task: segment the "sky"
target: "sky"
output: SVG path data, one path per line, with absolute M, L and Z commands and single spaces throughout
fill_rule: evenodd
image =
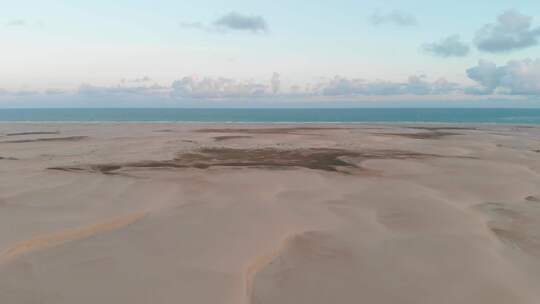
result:
M 540 107 L 540 1 L 462 0 L 447 1 L 407 0 L 394 1 L 326 0 L 269 1 L 165 0 L 144 1 L 140 0 L 86 1 L 19 0 L 2 6 L 0 14 L 0 107 L 85 107 L 240 106 L 244 107 L 273 106 L 434 106 Z

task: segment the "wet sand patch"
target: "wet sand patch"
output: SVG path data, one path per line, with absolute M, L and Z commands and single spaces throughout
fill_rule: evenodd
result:
M 250 136 L 217 136 L 212 138 L 217 142 L 230 140 L 241 139 L 248 139 L 253 138 Z
M 59 137 L 45 138 L 31 139 L 23 140 L 19 140 L 1 141 L 0 144 L 3 143 L 23 143 L 44 142 L 71 142 L 80 141 L 85 139 L 89 137 L 86 136 L 73 136 L 69 137 Z
M 6 136 L 20 136 L 37 135 L 54 135 L 59 134 L 61 133 L 57 131 L 53 132 L 39 131 L 35 131 L 33 132 L 28 132 L 10 133 L 6 134 Z

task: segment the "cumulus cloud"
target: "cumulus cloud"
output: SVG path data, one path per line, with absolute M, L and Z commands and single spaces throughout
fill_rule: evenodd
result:
M 418 24 L 416 17 L 412 14 L 396 10 L 388 13 L 375 12 L 370 18 L 370 22 L 374 25 L 378 26 L 384 24 L 389 24 L 387 23 L 394 24 L 400 26 L 414 26 Z
M 318 88 L 324 96 L 374 96 L 378 95 L 382 96 L 397 95 L 430 95 L 451 94 L 459 91 L 459 85 L 449 82 L 444 77 L 433 82 L 427 81 L 424 76 L 413 75 L 409 77 L 406 82 L 395 82 L 380 80 L 371 82 L 360 79 L 348 79 L 337 76 L 325 83 L 319 85 Z
M 236 98 L 253 97 L 265 95 L 268 89 L 268 85 L 254 82 L 241 82 L 233 79 L 220 77 L 218 78 L 205 77 L 201 79 L 194 77 L 184 77 L 183 79 L 174 81 L 171 87 L 172 91 L 170 95 L 176 98 L 196 98 L 209 99 L 232 98 Z
M 493 53 L 498 53 L 521 49 L 537 45 L 540 34 L 540 27 L 532 27 L 532 17 L 524 15 L 514 10 L 509 10 L 500 15 L 495 23 L 485 25 L 481 29 L 476 32 L 475 43 L 478 48 L 483 51 Z
M 249 31 L 255 33 L 268 32 L 268 26 L 266 20 L 261 16 L 249 15 L 245 15 L 235 12 L 231 12 L 221 17 L 212 24 L 218 28 L 228 30 Z
M 433 55 L 443 57 L 463 57 L 469 54 L 471 48 L 466 44 L 460 41 L 460 35 L 453 35 L 448 37 L 447 37 L 438 42 L 423 44 L 422 48 L 424 51 Z
M 467 74 L 469 78 L 477 82 L 478 86 L 466 89 L 468 93 L 477 94 L 491 94 L 495 93 L 500 94 L 523 95 L 540 95 L 540 59 L 533 60 L 531 59 L 526 59 L 521 61 L 509 61 L 505 66 L 498 66 L 492 62 L 481 60 L 478 65 L 467 70 Z

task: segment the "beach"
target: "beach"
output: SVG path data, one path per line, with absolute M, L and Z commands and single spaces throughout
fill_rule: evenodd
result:
M 221 303 L 258 304 L 379 303 L 384 304 L 453 303 L 540 303 L 540 126 L 483 124 L 277 124 L 101 123 L 1 123 L 0 128 L 0 303 L 123 303 Z

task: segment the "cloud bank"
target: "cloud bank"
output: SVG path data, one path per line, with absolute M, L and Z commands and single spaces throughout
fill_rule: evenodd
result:
M 317 90 L 311 93 L 321 93 L 325 96 L 378 96 L 401 95 L 431 95 L 450 94 L 456 92 L 459 85 L 449 82 L 443 78 L 433 82 L 427 81 L 424 76 L 413 75 L 405 82 L 395 82 L 380 80 L 371 82 L 360 79 L 349 79 L 336 76 L 328 82 L 319 85 Z
M 423 44 L 422 48 L 425 52 L 429 53 L 435 56 L 446 57 L 463 57 L 468 55 L 470 51 L 470 47 L 466 44 L 460 41 L 460 35 L 454 35 L 447 37 L 438 42 Z
M 301 85 L 293 84 L 284 85 L 280 74 L 274 72 L 267 80 L 261 81 L 248 80 L 244 81 L 225 77 L 205 77 L 187 76 L 173 82 L 169 85 L 152 84 L 150 77 L 134 78 L 115 86 L 98 86 L 90 84 L 83 84 L 74 90 L 61 90 L 52 88 L 42 91 L 26 89 L 16 91 L 0 90 L 0 105 L 32 103 L 36 107 L 41 102 L 46 106 L 57 104 L 64 106 L 72 104 L 87 106 L 143 106 L 185 104 L 192 106 L 211 104 L 224 106 L 240 102 L 245 106 L 262 104 L 275 105 L 292 100 L 307 102 L 327 102 L 383 100 L 403 101 L 436 100 L 483 100 L 487 98 L 502 100 L 538 100 L 540 96 L 540 58 L 510 61 L 500 66 L 490 61 L 482 60 L 476 65 L 466 70 L 467 76 L 477 84 L 473 86 L 467 86 L 449 81 L 443 78 L 432 81 L 423 75 L 413 75 L 404 81 L 377 80 L 373 81 L 336 76 L 331 78 Z
M 522 14 L 513 10 L 509 10 L 498 16 L 496 22 L 491 24 L 487 24 L 477 31 L 474 41 L 479 50 L 491 53 L 503 53 L 526 48 L 537 45 L 540 34 L 540 27 L 532 27 L 532 22 L 533 18 Z

